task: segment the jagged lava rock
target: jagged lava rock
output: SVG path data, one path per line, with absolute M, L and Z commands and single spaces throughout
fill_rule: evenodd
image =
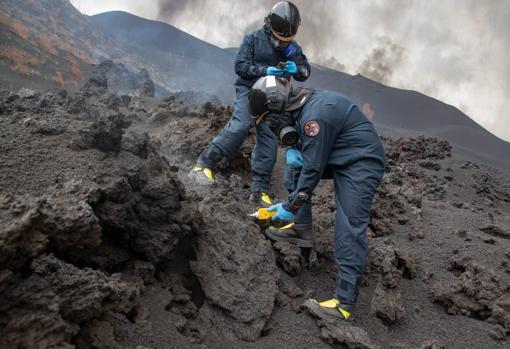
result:
M 275 297 L 278 291 L 277 283 L 279 276 L 273 251 L 270 244 L 260 232 L 259 227 L 247 219 L 243 221 L 236 218 L 245 215 L 244 211 L 240 210 L 237 204 L 228 198 L 216 192 L 206 196 L 199 206 L 200 213 L 204 219 L 204 224 L 196 242 L 196 261 L 191 262 L 192 269 L 199 280 L 205 295 L 210 305 L 206 304 L 200 309 L 200 313 L 214 316 L 209 324 L 213 327 L 224 327 L 225 332 L 232 331 L 235 337 L 245 340 L 254 340 L 258 338 L 270 316 L 274 306 Z

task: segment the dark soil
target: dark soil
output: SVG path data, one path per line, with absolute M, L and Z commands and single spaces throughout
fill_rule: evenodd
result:
M 267 240 L 258 225 L 246 216 L 257 208 L 248 204 L 250 176 L 249 159 L 253 139 L 251 135 L 233 159 L 219 163 L 217 188 L 195 188 L 186 178 L 199 153 L 230 117 L 232 109 L 211 104 L 193 105 L 191 95 L 175 95 L 161 100 L 145 97 L 120 97 L 98 84 L 90 84 L 75 93 L 59 90 L 44 92 L 0 93 L 0 348 L 457 348 L 508 348 L 510 331 L 510 184 L 508 173 L 463 158 L 446 142 L 430 138 L 384 139 L 388 161 L 386 173 L 375 200 L 369 232 L 370 242 L 369 264 L 352 325 L 317 322 L 299 307 L 307 297 L 330 298 L 334 286 L 333 235 L 335 205 L 331 181 L 322 181 L 313 198 L 315 248 L 307 251 Z M 284 199 L 286 193 L 280 181 L 283 162 L 281 155 L 272 184 L 276 198 Z

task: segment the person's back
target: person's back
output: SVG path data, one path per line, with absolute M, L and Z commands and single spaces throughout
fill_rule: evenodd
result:
M 371 159 L 384 161 L 384 150 L 378 134 L 373 125 L 352 101 L 346 96 L 337 92 L 325 90 L 315 90 L 308 100 L 306 104 L 301 110 L 297 118 L 299 124 L 303 129 L 308 121 L 320 119 L 323 122 L 328 124 L 328 128 L 334 135 L 335 139 L 329 156 L 328 165 L 332 165 L 345 166 L 356 161 L 363 159 Z
M 250 110 L 259 123 L 267 123 L 276 137 L 282 138 L 290 132 L 297 133 L 292 147 L 286 153 L 288 177 L 285 182 L 290 193 L 287 200 L 266 209 L 274 213 L 270 220 L 279 220 L 289 223 L 282 227 L 268 227 L 264 233 L 272 240 L 289 243 L 306 248 L 314 247 L 311 200 L 314 190 L 321 179 L 332 179 L 335 193 L 335 262 L 339 270 L 332 298 L 321 302 L 311 298 L 305 301 L 304 307 L 316 317 L 329 320 L 351 320 L 366 265 L 368 249 L 368 240 L 366 232 L 370 219 L 370 210 L 374 195 L 383 177 L 385 166 L 385 156 L 381 141 L 374 127 L 349 98 L 333 91 L 320 91 L 308 89 L 289 89 L 289 82 L 273 77 L 263 77 L 255 83 L 250 94 Z

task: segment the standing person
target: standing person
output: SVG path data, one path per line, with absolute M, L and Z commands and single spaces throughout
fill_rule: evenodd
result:
M 288 80 L 292 77 L 298 81 L 305 81 L 310 76 L 310 66 L 300 47 L 294 39 L 301 21 L 298 9 L 294 4 L 288 1 L 283 1 L 276 4 L 265 19 L 265 23 L 263 27 L 250 34 L 246 35 L 235 59 L 235 71 L 238 76 L 235 86 L 236 90 L 233 115 L 221 132 L 217 135 L 199 157 L 196 165 L 191 171 L 189 175 L 197 184 L 210 185 L 214 184 L 213 170 L 222 157 L 230 157 L 240 148 L 253 124 L 253 120 L 248 110 L 248 97 L 250 89 L 258 78 L 268 75 L 282 77 Z M 267 206 L 272 204 L 268 194 L 271 175 L 277 156 L 277 142 L 267 125 L 261 124 L 256 127 L 256 140 L 251 159 L 253 182 L 250 201 Z M 281 61 L 286 63 L 282 68 L 277 67 Z
M 253 86 L 249 97 L 251 114 L 255 116 L 257 124 L 267 124 L 273 132 L 281 138 L 293 131 L 296 146 L 287 151 L 287 164 L 299 172 L 292 181 L 287 181 L 292 190 L 286 202 L 271 206 L 267 210 L 277 212 L 272 218 L 294 223 L 280 228 L 269 228 L 265 234 L 272 240 L 289 242 L 302 247 L 313 247 L 312 228 L 311 195 L 321 178 L 333 178 L 336 202 L 335 245 L 335 261 L 339 269 L 333 298 L 322 302 L 309 298 L 304 305 L 313 315 L 323 318 L 347 320 L 351 318 L 366 264 L 368 249 L 368 242 L 366 231 L 370 217 L 370 211 L 374 195 L 383 175 L 385 166 L 385 154 L 380 138 L 372 124 L 352 101 L 345 96 L 332 91 L 303 89 L 291 90 L 290 82 L 273 77 L 265 77 L 258 80 Z

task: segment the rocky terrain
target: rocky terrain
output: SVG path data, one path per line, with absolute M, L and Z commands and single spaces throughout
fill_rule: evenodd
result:
M 328 298 L 334 286 L 335 268 L 332 259 L 335 202 L 330 181 L 323 181 L 313 197 L 315 248 L 307 250 L 267 240 L 258 225 L 246 216 L 257 208 L 249 205 L 249 156 L 254 137 L 250 137 L 232 160 L 221 162 L 216 189 L 194 187 L 185 177 L 199 153 L 230 117 L 232 108 L 204 102 L 202 96 L 191 93 L 171 95 L 163 99 L 117 94 L 108 69 L 97 69 L 80 91 L 54 89 L 42 93 L 27 89 L 0 92 L 0 348 L 476 348 L 507 348 L 510 334 L 510 181 L 508 173 L 465 158 L 447 142 L 427 137 L 384 139 L 387 156 L 387 171 L 375 199 L 370 227 L 369 262 L 354 323 L 341 325 L 314 320 L 299 307 L 306 297 Z M 283 163 L 281 155 L 273 182 L 273 193 L 278 199 L 286 198 L 281 175 Z

